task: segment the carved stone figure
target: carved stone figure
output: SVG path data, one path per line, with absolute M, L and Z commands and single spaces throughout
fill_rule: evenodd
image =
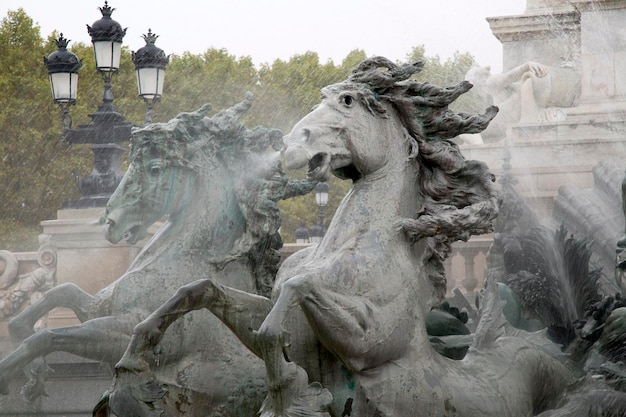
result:
M 379 56 L 362 62 L 347 81 L 322 89 L 323 102 L 301 120 L 285 138 L 285 158 L 289 168 L 307 167 L 307 179 L 323 182 L 332 174 L 353 182 L 320 244 L 295 253 L 281 266 L 271 298 L 255 296 L 217 283 L 209 271 L 204 279 L 185 286 L 135 328 L 131 342 L 117 369 L 110 400 L 127 398 L 124 379 L 133 373 L 145 382 L 151 381 L 150 352 L 162 343 L 169 327 L 190 311 L 206 308 L 223 321 L 265 363 L 268 392 L 260 416 L 511 416 L 534 415 L 556 406 L 574 376 L 557 357 L 559 351 L 541 335 L 503 336 L 499 317 L 503 303 L 495 295 L 495 286 L 490 286 L 472 348 L 460 362 L 438 355 L 430 344 L 425 325 L 427 312 L 442 299 L 446 287 L 442 264 L 453 241 L 492 230 L 492 222 L 499 209 L 492 176 L 483 163 L 465 160 L 455 145 L 448 141 L 459 134 L 481 132 L 497 111 L 491 107 L 483 116 L 453 113 L 447 106 L 472 86 L 466 82 L 447 89 L 412 81 L 410 77 L 421 69 L 419 64 L 399 66 Z
M 251 95 L 243 102 L 211 117 L 205 117 L 211 106 L 205 105 L 196 112 L 181 114 L 167 123 L 151 124 L 133 132 L 128 172 L 106 207 L 106 235 L 113 243 L 125 239 L 133 243 L 144 237 L 148 226 L 167 215 L 167 220 L 146 245 L 123 276 L 93 297 L 74 285 L 61 285 L 46 292 L 43 298 L 12 320 L 9 325 L 12 336 L 18 340 L 26 339 L 19 347 L 0 362 L 0 392 L 6 393 L 12 377 L 21 372 L 21 368 L 38 357 L 54 351 L 64 351 L 95 360 L 114 363 L 120 359 L 130 339 L 133 328 L 172 295 L 176 289 L 206 274 L 211 274 L 217 285 L 224 284 L 250 294 L 268 294 L 280 259 L 277 249 L 282 245 L 278 232 L 280 217 L 275 201 L 287 196 L 310 192 L 314 183 L 289 183 L 278 160 L 282 134 L 276 130 L 259 127 L 248 131 L 239 120 L 252 103 Z M 143 392 L 145 401 L 159 399 L 168 415 L 230 415 L 257 411 L 265 395 L 264 364 L 247 350 L 219 320 L 207 312 L 198 311 L 174 325 L 150 360 L 156 381 L 167 385 L 167 389 L 150 390 L 148 385 L 135 386 L 132 392 Z M 32 324 L 42 315 L 57 306 L 72 308 L 82 323 L 76 326 L 44 330 L 33 334 Z
M 0 257 L 4 260 L 5 266 L 4 270 L 0 276 L 0 319 L 6 319 L 14 316 L 26 307 L 34 302 L 41 297 L 43 293 L 56 285 L 56 264 L 57 260 L 55 247 L 51 243 L 43 242 L 38 249 L 37 260 L 40 267 L 31 272 L 19 275 L 18 272 L 18 262 L 14 254 L 8 251 L 0 250 Z
M 481 96 L 498 107 L 501 111 L 480 135 L 484 142 L 492 142 L 504 139 L 507 135 L 507 130 L 512 124 L 521 123 L 554 122 L 565 119 L 566 114 L 563 108 L 572 107 L 576 105 L 580 92 L 580 77 L 577 71 L 569 63 L 559 67 L 551 67 L 535 62 L 527 62 L 501 74 L 491 74 L 490 67 L 474 67 L 468 71 L 465 78 L 472 83 Z

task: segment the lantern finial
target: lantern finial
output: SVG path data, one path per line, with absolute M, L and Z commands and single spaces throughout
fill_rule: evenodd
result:
M 147 34 L 143 34 L 142 36 L 145 41 L 147 45 L 150 44 L 155 44 L 156 40 L 158 37 L 159 36 L 153 33 L 149 27 Z

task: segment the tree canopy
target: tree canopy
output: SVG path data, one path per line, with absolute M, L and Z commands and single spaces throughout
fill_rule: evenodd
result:
M 61 112 L 52 101 L 47 73 L 42 58 L 57 49 L 54 40 L 60 35 L 54 32 L 44 39 L 40 33 L 40 29 L 22 9 L 7 12 L 0 24 L 0 115 L 0 158 L 0 178 L 4 192 L 0 204 L 0 249 L 16 250 L 36 250 L 41 220 L 54 219 L 63 202 L 79 199 L 76 178 L 90 174 L 94 158 L 88 145 L 68 145 L 62 138 Z M 157 121 L 167 121 L 182 111 L 192 111 L 207 103 L 211 103 L 215 112 L 242 101 L 247 90 L 255 94 L 255 102 L 245 121 L 248 127 L 259 125 L 278 128 L 285 133 L 319 101 L 321 87 L 346 79 L 353 67 L 367 57 L 363 50 L 353 50 L 337 65 L 331 61 L 321 62 L 317 53 L 311 51 L 291 57 L 288 61 L 279 60 L 255 66 L 250 57 L 235 57 L 226 50 L 210 48 L 201 54 L 172 55 L 167 68 L 162 102 L 156 105 Z M 102 100 L 102 81 L 96 71 L 91 45 L 73 43 L 68 48 L 84 62 L 80 74 L 77 104 L 70 109 L 74 125 L 90 123 L 88 114 L 94 112 Z M 120 72 L 113 79 L 114 104 L 130 123 L 142 125 L 145 106 L 138 96 L 131 54 L 127 47 L 123 47 Z M 426 57 L 424 46 L 416 46 L 407 56 L 408 61 L 425 60 L 427 65 L 419 78 L 443 86 L 458 83 L 474 62 L 472 55 L 459 53 L 443 63 L 438 57 Z M 286 242 L 293 241 L 294 230 L 302 224 L 310 226 L 317 222 L 319 212 L 313 194 L 281 203 L 283 218 L 282 235 Z M 332 179 L 329 202 L 325 218 L 327 223 L 349 187 L 346 182 Z M 483 111 L 467 102 L 467 111 Z M 296 178 L 304 173 L 289 173 Z

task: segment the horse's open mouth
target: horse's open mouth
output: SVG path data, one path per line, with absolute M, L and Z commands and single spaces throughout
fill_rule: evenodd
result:
M 126 241 L 131 244 L 134 244 L 145 236 L 145 233 L 142 233 L 142 228 L 140 224 L 135 224 L 137 225 L 134 225 L 129 229 L 122 235 L 122 240 Z
M 146 235 L 144 229 L 140 223 L 135 224 L 130 227 L 120 236 L 119 225 L 115 223 L 111 218 L 107 218 L 106 223 L 106 238 L 113 243 L 118 243 L 121 241 L 126 241 L 131 244 L 134 244 L 141 239 Z
M 330 170 L 330 154 L 321 152 L 316 154 L 310 159 L 308 163 L 307 178 L 313 180 L 327 180 L 329 176 Z

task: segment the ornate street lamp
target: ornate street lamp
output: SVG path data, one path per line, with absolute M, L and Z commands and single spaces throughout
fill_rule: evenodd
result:
M 110 17 L 115 9 L 108 6 L 108 2 L 106 0 L 104 7 L 99 8 L 102 14 L 102 18 L 97 21 L 91 26 L 87 25 L 88 32 L 92 39 L 96 65 L 96 69 L 105 76 L 118 72 L 120 64 L 121 50 L 122 40 L 126 33 L 126 29 L 122 29 L 121 25 Z
M 162 95 L 165 72 L 169 59 L 161 49 L 155 46 L 155 42 L 158 37 L 158 35 L 152 33 L 151 29 L 148 29 L 148 34 L 143 35 L 146 45 L 132 54 L 132 59 L 135 66 L 139 96 L 143 98 L 146 104 L 147 109 L 145 117 L 145 124 L 151 123 L 152 119 L 155 115 L 154 108 L 154 104 L 159 101 Z
M 319 208 L 319 224 L 321 231 L 321 236 L 323 237 L 325 233 L 324 218 L 324 210 L 328 203 L 328 197 L 330 188 L 328 183 L 324 182 L 319 182 L 315 187 L 316 204 Z
M 310 240 L 309 229 L 305 227 L 304 223 L 301 223 L 300 227 L 295 230 L 295 243 L 298 244 L 306 244 L 310 243 Z
M 310 243 L 315 244 L 320 243 L 324 235 L 324 230 L 320 225 L 314 224 L 309 230 L 310 239 Z
M 92 121 L 86 125 L 81 125 L 76 129 L 71 129 L 71 119 L 69 115 L 69 108 L 76 100 L 76 87 L 80 62 L 77 57 L 66 49 L 68 41 L 61 35 L 57 43 L 59 49 L 44 60 L 50 77 L 54 101 L 61 106 L 63 112 L 64 138 L 69 144 L 90 144 L 94 155 L 94 166 L 90 175 L 78 179 L 78 187 L 82 197 L 77 201 L 63 203 L 63 208 L 79 208 L 104 207 L 123 177 L 121 157 L 126 149 L 119 144 L 130 139 L 132 127 L 118 111 L 114 104 L 111 80 L 113 75 L 119 70 L 122 40 L 126 33 L 119 23 L 111 18 L 113 10 L 105 0 L 103 7 L 99 9 L 103 17 L 86 28 L 92 40 L 97 71 L 102 75 L 104 86 L 102 102 L 95 113 L 88 114 Z M 148 75 L 141 75 L 141 79 L 144 85 L 139 85 L 140 93 L 146 91 L 145 97 L 153 101 L 161 97 L 162 91 L 164 63 L 162 58 L 156 61 L 156 75 L 155 79 L 156 87 L 147 80 Z M 145 35 L 150 38 L 154 48 L 153 35 Z M 146 60 L 142 60 L 144 67 L 149 68 Z M 152 94 L 147 93 L 147 88 L 152 88 Z
M 94 154 L 94 167 L 91 174 L 78 180 L 78 187 L 82 197 L 77 201 L 63 203 L 65 208 L 79 208 L 104 207 L 112 194 L 123 177 L 121 157 L 126 150 L 119 144 L 130 139 L 131 126 L 117 110 L 113 103 L 113 96 L 111 82 L 111 77 L 119 68 L 122 39 L 126 31 L 120 24 L 111 18 L 113 10 L 106 0 L 104 7 L 99 8 L 103 17 L 91 25 L 87 25 L 88 32 L 92 39 L 97 70 L 101 73 L 104 83 L 103 101 L 96 112 L 89 114 L 92 122 L 87 125 L 80 125 L 76 130 L 64 129 L 64 139 L 71 144 L 92 144 L 91 149 Z
M 44 63 L 47 68 L 54 102 L 59 105 L 62 111 L 62 122 L 66 130 L 71 128 L 71 118 L 69 114 L 69 107 L 76 102 L 79 69 L 81 68 L 82 62 L 75 54 L 67 50 L 67 46 L 69 42 L 61 33 L 59 38 L 55 41 L 58 49 L 47 57 L 44 57 Z

